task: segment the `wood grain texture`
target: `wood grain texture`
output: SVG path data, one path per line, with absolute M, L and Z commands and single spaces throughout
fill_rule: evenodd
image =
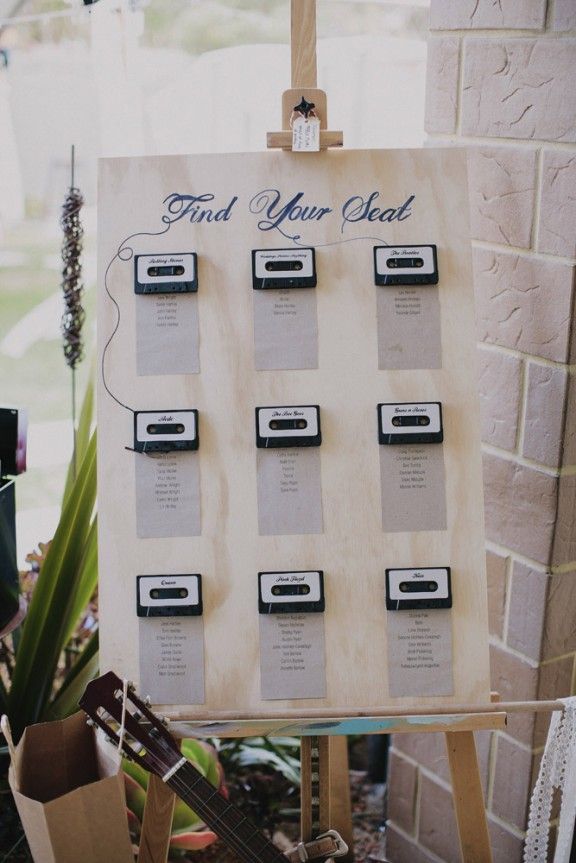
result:
M 317 720 L 309 718 L 299 721 L 293 721 L 285 719 L 248 719 L 213 721 L 202 722 L 175 718 L 171 719 L 171 727 L 181 737 L 203 737 L 220 736 L 231 737 L 254 736 L 289 736 L 302 737 L 320 735 L 346 735 L 376 733 L 414 733 L 506 729 L 506 713 L 475 713 L 448 715 L 437 714 L 429 715 L 409 715 L 405 714 L 387 717 L 355 717 L 347 719 L 335 716 L 331 719 Z M 172 711 L 166 711 L 168 717 Z M 181 714 L 188 713 L 187 709 Z
M 138 863 L 162 863 L 167 860 L 173 814 L 175 803 L 175 794 L 157 775 L 151 774 L 149 780 L 143 818 L 140 844 L 138 856 Z
M 326 742 L 325 747 L 320 749 L 320 759 L 328 758 L 327 782 L 328 794 L 320 797 L 320 827 L 322 832 L 329 829 L 333 829 L 337 831 L 348 846 L 349 850 L 347 854 L 338 859 L 343 863 L 351 863 L 354 859 L 354 849 L 352 818 L 348 751 L 348 745 L 346 737 L 330 736 L 319 739 Z M 322 760 L 320 776 L 322 780 Z
M 467 732 L 447 733 L 446 740 L 452 783 L 453 795 L 463 863 L 492 863 L 492 855 L 491 851 L 474 735 L 472 731 Z
M 107 381 L 114 393 L 134 410 L 199 409 L 202 536 L 177 539 L 136 539 L 134 460 L 142 457 L 124 449 L 133 442 L 132 417 L 99 387 L 99 547 L 102 667 L 138 681 L 138 625 L 135 595 L 137 574 L 202 572 L 206 654 L 206 705 L 177 705 L 179 717 L 211 719 L 274 715 L 294 719 L 337 706 L 345 715 L 391 707 L 401 710 L 483 704 L 489 700 L 489 682 L 479 409 L 476 392 L 474 312 L 467 207 L 465 154 L 454 151 L 327 151 L 316 154 L 269 153 L 101 160 L 99 211 L 99 356 L 117 324 L 116 308 L 103 289 L 104 274 L 121 311 L 120 325 L 106 354 Z M 261 231 L 248 203 L 260 190 L 280 189 L 283 203 L 300 191 L 304 201 L 334 208 L 321 221 L 285 222 L 282 227 L 302 245 L 315 245 L 318 271 L 319 370 L 255 372 L 253 352 L 251 249 L 292 245 L 278 230 Z M 388 692 L 384 571 L 387 566 L 452 566 L 453 590 L 454 695 L 449 697 L 390 699 Z M 288 569 L 324 569 L 327 601 L 325 616 L 327 692 L 326 699 L 263 702 L 260 698 L 257 599 L 257 572 Z M 444 414 L 448 531 L 384 534 L 381 525 L 377 402 L 441 400 Z M 321 404 L 322 417 L 321 457 L 324 534 L 302 536 L 258 536 L 253 409 L 255 405 Z M 136 377 L 135 303 L 132 260 L 114 259 L 121 242 L 136 233 L 127 243 L 136 253 L 197 250 L 199 261 L 200 375 Z M 437 243 L 439 251 L 443 368 L 434 370 L 378 371 L 376 305 L 372 251 L 374 244 Z M 219 206 L 238 196 L 230 221 L 192 223 L 184 218 L 163 232 L 164 199 L 172 193 L 213 193 Z M 379 191 L 378 206 L 397 207 L 415 194 L 411 216 L 402 221 L 341 223 L 340 204 L 355 195 L 368 196 L 373 189 Z
M 306 87 L 315 88 L 317 84 L 316 39 L 316 0 L 291 0 L 291 83 L 293 88 Z

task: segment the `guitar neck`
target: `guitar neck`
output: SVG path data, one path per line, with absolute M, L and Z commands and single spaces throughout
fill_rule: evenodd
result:
M 228 802 L 214 787 L 189 761 L 179 769 L 167 782 L 168 786 L 196 812 L 211 829 L 246 863 L 286 863 L 286 858 L 235 805 Z

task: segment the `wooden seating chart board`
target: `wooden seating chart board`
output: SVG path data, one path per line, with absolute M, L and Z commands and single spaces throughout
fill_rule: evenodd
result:
M 151 680 L 152 697 L 191 719 L 280 715 L 305 719 L 320 708 L 350 717 L 373 708 L 480 704 L 490 700 L 479 413 L 476 390 L 474 310 L 469 238 L 465 154 L 452 150 L 326 151 L 316 154 L 269 153 L 103 159 L 99 179 L 99 337 L 98 456 L 101 665 L 135 681 L 143 693 Z M 417 612 L 386 610 L 386 569 L 451 568 L 452 609 L 430 609 L 424 628 Z M 381 445 L 377 406 L 441 402 L 444 440 L 433 449 Z M 256 448 L 256 407 L 320 406 L 321 446 L 281 449 Z M 326 610 L 310 614 L 259 615 L 259 573 L 322 573 Z M 201 617 L 137 617 L 137 576 L 201 575 Z M 135 451 L 134 411 L 177 422 L 173 412 L 197 410 L 198 450 L 159 456 Z M 314 249 L 317 286 L 282 290 L 254 290 L 252 251 Z M 402 247 L 403 260 L 418 246 L 437 246 L 439 284 L 408 288 L 375 285 L 375 247 Z M 135 282 L 165 265 L 170 255 L 197 275 L 197 293 L 135 293 Z

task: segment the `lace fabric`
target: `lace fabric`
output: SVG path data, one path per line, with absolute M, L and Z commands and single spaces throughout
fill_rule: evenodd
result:
M 559 789 L 561 796 L 561 804 L 557 840 L 553 863 L 569 863 L 576 815 L 576 697 L 562 699 L 565 705 L 564 711 L 553 711 L 545 748 L 539 770 L 539 774 L 532 793 L 523 859 L 524 863 L 546 863 L 548 857 L 549 835 L 549 827 L 554 789 Z

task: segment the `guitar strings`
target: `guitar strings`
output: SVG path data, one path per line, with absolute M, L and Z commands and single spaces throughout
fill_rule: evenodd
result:
M 246 842 L 237 838 L 231 831 L 225 840 L 215 829 L 214 831 L 221 839 L 226 842 L 249 863 L 254 863 L 253 856 L 246 856 L 254 853 L 246 847 Z M 235 827 L 234 829 L 238 828 L 243 822 L 247 822 L 254 830 L 253 836 L 258 836 L 267 843 L 263 850 L 267 851 L 272 850 L 279 855 L 279 859 L 285 856 L 247 817 L 240 812 L 242 819 Z M 176 784 L 183 792 L 188 792 L 189 796 L 196 793 L 175 773 L 168 784 L 173 788 Z M 202 800 L 198 800 L 199 806 L 196 802 L 193 807 L 199 810 L 208 808 L 209 804 Z M 220 794 L 218 790 L 214 788 L 214 792 L 212 796 L 220 796 L 221 800 L 226 800 Z M 239 811 L 234 804 L 228 803 L 227 808 L 232 810 Z M 226 831 L 230 831 L 232 828 L 225 827 Z M 199 779 L 205 779 L 201 773 Z M 215 820 L 221 820 L 218 815 Z M 205 815 L 201 811 L 200 814 Z

